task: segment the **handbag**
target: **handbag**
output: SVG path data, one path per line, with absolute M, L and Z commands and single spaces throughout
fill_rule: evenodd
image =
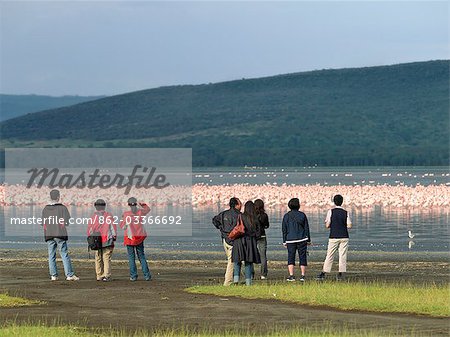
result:
M 245 233 L 245 229 L 241 214 L 238 215 L 237 223 L 236 225 L 228 235 L 228 237 L 230 240 L 234 240 L 238 238 L 243 236 Z
M 95 231 L 91 227 L 89 234 L 87 238 L 88 248 L 88 253 L 89 251 L 90 250 L 100 250 L 102 247 L 102 235 L 100 231 L 99 230 Z M 105 215 L 101 212 L 95 212 L 95 225 L 97 225 L 97 220 L 99 216 Z
M 92 234 L 87 237 L 88 247 L 88 249 L 93 250 L 100 250 L 102 247 L 102 240 L 101 233 L 99 232 L 93 232 Z

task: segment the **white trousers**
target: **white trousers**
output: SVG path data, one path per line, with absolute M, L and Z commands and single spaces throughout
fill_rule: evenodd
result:
M 347 266 L 347 255 L 349 239 L 347 238 L 340 239 L 329 239 L 327 253 L 323 268 L 323 272 L 329 273 L 331 270 L 335 254 L 338 249 L 339 253 L 339 272 L 346 272 Z

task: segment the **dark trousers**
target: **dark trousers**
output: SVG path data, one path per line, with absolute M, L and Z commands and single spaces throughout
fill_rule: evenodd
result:
M 305 266 L 307 266 L 307 243 L 308 242 L 304 241 L 303 242 L 293 243 L 289 243 L 287 244 L 288 256 L 288 265 L 295 265 L 295 260 L 296 254 L 298 251 L 300 265 Z
M 261 276 L 267 277 L 268 273 L 267 258 L 267 240 L 265 237 L 257 240 L 257 247 L 260 254 L 261 260 Z

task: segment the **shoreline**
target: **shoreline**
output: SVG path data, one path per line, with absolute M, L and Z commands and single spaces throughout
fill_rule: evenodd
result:
M 450 252 L 443 252 L 424 255 L 420 254 L 413 255 L 402 253 L 392 253 L 380 252 L 376 255 L 371 252 L 350 252 L 348 260 L 348 276 L 351 280 L 401 282 L 410 281 L 414 283 L 427 283 L 449 284 L 450 278 Z M 188 275 L 191 270 L 201 269 L 195 272 L 197 276 L 210 282 L 220 282 L 226 267 L 226 260 L 224 252 L 218 251 L 207 254 L 202 252 L 174 250 L 169 252 L 146 248 L 146 254 L 150 269 L 173 269 L 182 271 L 185 275 L 185 283 L 193 281 Z M 41 268 L 40 281 L 47 281 L 48 271 L 48 259 L 47 250 L 28 251 L 8 250 L 0 249 L 0 267 L 33 266 Z M 269 277 L 271 281 L 284 281 L 287 263 L 286 264 L 287 252 L 277 254 L 270 254 L 268 263 L 269 273 L 276 274 L 275 278 Z M 89 258 L 86 250 L 74 249 L 69 249 L 70 255 L 75 272 L 79 269 L 94 269 L 94 252 L 91 253 Z M 314 277 L 321 271 L 326 252 L 322 252 L 308 257 L 308 277 Z M 112 257 L 112 269 L 128 270 L 128 258 L 125 248 L 115 248 Z M 57 257 L 58 267 L 62 273 L 62 263 L 58 254 Z M 331 275 L 336 274 L 338 265 L 335 261 Z M 256 274 L 259 275 L 259 265 L 255 265 Z M 94 280 L 93 273 L 87 280 Z M 127 280 L 128 276 L 121 280 Z
M 416 252 L 412 251 L 404 252 L 374 251 L 357 251 L 351 250 L 348 254 L 348 260 L 358 262 L 450 262 L 450 251 L 420 251 Z M 159 261 L 184 260 L 188 261 L 191 260 L 211 262 L 212 261 L 225 261 L 225 255 L 221 246 L 217 246 L 218 250 L 188 250 L 168 248 L 156 248 L 146 244 L 145 251 L 150 260 Z M 47 258 L 47 246 L 44 241 L 40 246 L 30 249 L 24 249 L 20 247 L 12 248 L 0 248 L 0 259 L 11 258 L 15 259 L 26 258 Z M 88 260 L 88 254 L 87 247 L 84 243 L 85 248 L 69 246 L 69 253 L 71 257 L 80 260 Z M 271 262 L 285 262 L 287 255 L 286 249 L 268 250 L 268 257 Z M 308 261 L 314 262 L 323 261 L 326 255 L 326 249 L 309 251 Z M 114 259 L 127 261 L 127 257 L 126 248 L 121 245 L 115 245 L 113 256 Z M 95 252 L 91 251 L 91 259 Z M 21 256 L 16 256 L 19 251 Z
M 13 295 L 46 302 L 45 306 L 36 306 L 9 308 L 0 308 L 1 321 L 29 322 L 48 322 L 57 321 L 60 325 L 79 324 L 94 329 L 120 328 L 127 332 L 136 329 L 148 331 L 164 328 L 184 328 L 188 331 L 195 331 L 203 326 L 211 330 L 225 331 L 245 331 L 250 326 L 253 332 L 264 334 L 268 327 L 282 326 L 289 329 L 305 325 L 319 329 L 328 323 L 336 329 L 349 327 L 353 329 L 368 330 L 386 329 L 390 331 L 404 331 L 401 336 L 411 336 L 408 332 L 413 331 L 419 336 L 449 336 L 448 319 L 408 314 L 393 314 L 356 311 L 347 311 L 282 302 L 275 299 L 254 300 L 225 296 L 190 294 L 184 289 L 197 285 L 218 285 L 222 283 L 226 262 L 222 253 L 220 259 L 207 261 L 201 260 L 148 260 L 153 277 L 151 282 L 142 281 L 141 271 L 137 282 L 130 282 L 127 261 L 113 259 L 112 270 L 112 282 L 95 282 L 94 260 L 73 258 L 74 268 L 81 281 L 63 281 L 51 282 L 48 277 L 48 264 L 46 258 L 35 257 L 27 259 L 22 257 L 8 259 L 0 254 L 0 291 Z M 348 282 L 358 281 L 365 282 L 410 283 L 426 285 L 440 284 L 449 285 L 450 262 L 365 262 L 349 261 Z M 256 284 L 280 282 L 290 287 L 284 280 L 286 276 L 286 264 L 281 261 L 270 261 L 268 281 L 256 280 Z M 307 282 L 312 282 L 323 262 L 313 261 L 308 265 Z M 334 266 L 329 282 L 332 282 L 338 266 Z M 62 265 L 59 260 L 58 266 L 62 271 Z

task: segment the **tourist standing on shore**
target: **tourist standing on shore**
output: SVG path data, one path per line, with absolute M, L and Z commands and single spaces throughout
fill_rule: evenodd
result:
M 296 280 L 294 274 L 295 260 L 296 254 L 298 251 L 301 274 L 300 281 L 304 282 L 305 278 L 307 263 L 307 245 L 311 243 L 310 232 L 307 216 L 303 212 L 299 211 L 300 207 L 300 202 L 298 198 L 293 198 L 287 203 L 290 211 L 284 215 L 282 223 L 283 245 L 288 249 L 288 270 L 289 274 L 287 281 L 291 282 Z
M 144 250 L 144 241 L 147 236 L 147 234 L 143 225 L 143 217 L 150 212 L 150 208 L 144 203 L 139 203 L 142 208 L 138 208 L 137 198 L 132 197 L 128 199 L 129 211 L 124 212 L 119 226 L 124 230 L 124 244 L 127 248 L 131 281 L 136 281 L 138 277 L 137 269 L 135 260 L 136 254 L 140 262 L 145 281 L 151 281 L 151 274 L 147 262 Z
M 238 218 L 242 205 L 239 199 L 235 197 L 232 197 L 229 202 L 229 209 L 222 212 L 215 216 L 212 220 L 213 225 L 220 230 L 224 249 L 227 259 L 227 266 L 224 278 L 223 286 L 228 286 L 232 284 L 233 280 L 233 267 L 232 256 L 233 240 L 229 239 L 228 235 L 233 229 L 236 226 Z
M 48 246 L 49 264 L 50 277 L 52 281 L 58 280 L 58 272 L 56 262 L 56 250 L 58 247 L 63 264 L 66 278 L 69 281 L 76 281 L 80 279 L 75 274 L 73 270 L 71 260 L 68 252 L 67 241 L 68 239 L 67 226 L 69 226 L 70 214 L 66 206 L 59 202 L 60 200 L 60 192 L 57 190 L 52 190 L 50 193 L 51 204 L 46 205 L 42 212 L 42 217 L 43 221 L 42 225 L 44 230 L 44 236 Z
M 257 264 L 261 263 L 260 255 L 257 246 L 257 229 L 259 225 L 259 221 L 255 209 L 254 203 L 251 201 L 247 201 L 244 206 L 244 212 L 242 215 L 242 220 L 244 225 L 245 231 L 244 235 L 234 240 L 232 251 L 232 260 L 234 264 L 233 281 L 234 284 L 238 284 L 240 276 L 242 261 L 245 265 L 245 277 L 246 285 L 249 286 L 252 284 L 253 272 L 253 263 Z
M 323 271 L 317 276 L 317 280 L 325 280 L 326 273 L 330 273 L 336 251 L 339 250 L 339 272 L 337 276 L 337 280 L 341 280 L 343 279 L 347 269 L 347 257 L 349 238 L 348 229 L 352 227 L 352 222 L 348 211 L 342 208 L 343 200 L 343 196 L 338 194 L 334 196 L 333 200 L 335 207 L 327 212 L 325 223 L 326 228 L 330 229 L 330 232 L 328 244 L 327 255 L 323 267 Z
M 268 274 L 267 251 L 267 239 L 265 230 L 269 228 L 269 220 L 264 208 L 264 202 L 260 199 L 256 199 L 254 203 L 255 208 L 255 212 L 257 216 L 258 220 L 257 237 L 257 245 L 261 260 L 261 279 L 264 280 L 267 278 Z
M 101 240 L 101 248 L 95 251 L 95 268 L 97 281 L 103 281 L 107 282 L 111 280 L 111 259 L 114 248 L 114 243 L 117 237 L 117 226 L 112 215 L 106 211 L 106 203 L 103 199 L 99 199 L 93 204 L 96 210 L 92 216 L 87 229 L 87 235 L 91 236 L 96 234 L 100 236 Z

